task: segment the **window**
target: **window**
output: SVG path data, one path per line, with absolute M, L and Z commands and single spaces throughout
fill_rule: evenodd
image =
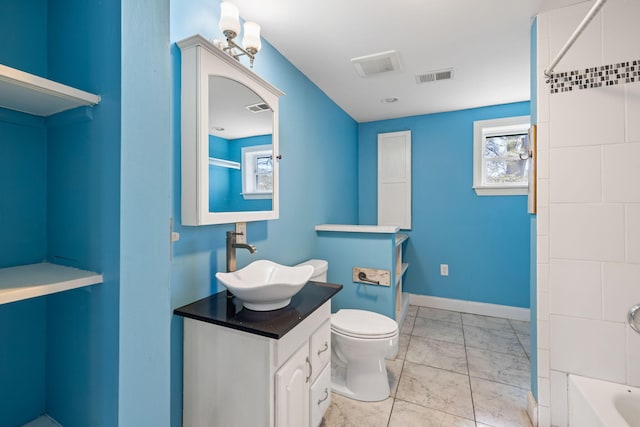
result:
M 243 189 L 242 195 L 246 199 L 263 199 L 272 198 L 273 184 L 273 152 L 272 145 L 255 146 L 242 148 L 242 167 Z
M 530 164 L 527 154 L 529 150 L 528 130 L 530 126 L 530 116 L 521 116 L 501 119 L 478 121 L 474 121 L 474 178 L 473 187 L 478 195 L 526 195 L 528 190 L 528 171 Z

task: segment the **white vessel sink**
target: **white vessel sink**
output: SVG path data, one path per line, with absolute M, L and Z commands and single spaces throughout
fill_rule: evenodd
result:
M 275 310 L 287 306 L 294 295 L 301 290 L 313 274 L 314 268 L 310 265 L 306 265 L 291 267 L 282 265 L 266 260 L 258 260 L 239 270 L 227 273 L 218 272 L 215 277 L 238 298 L 242 301 L 244 307 L 256 311 L 266 311 Z

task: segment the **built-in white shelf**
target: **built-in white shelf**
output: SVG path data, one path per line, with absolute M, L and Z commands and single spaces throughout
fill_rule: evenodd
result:
M 22 427 L 60 427 L 62 426 L 53 419 L 47 415 L 45 414 L 23 425 Z
M 4 304 L 78 288 L 103 282 L 103 275 L 93 272 L 44 262 L 40 263 L 0 269 L 0 304 Z
M 400 245 L 409 238 L 409 234 L 399 233 L 397 234 L 396 235 L 396 246 L 398 246 Z
M 93 94 L 25 72 L 0 64 L 0 107 L 39 116 L 47 116 L 78 107 L 97 105 L 100 101 L 100 96 Z
M 232 169 L 236 169 L 240 170 L 241 166 L 239 162 L 231 161 L 223 159 L 213 157 L 209 157 L 209 164 L 214 166 L 218 166 Z
M 396 272 L 396 283 L 397 285 L 400 281 L 402 277 L 406 272 L 409 266 L 409 264 L 407 263 L 402 263 L 401 269 L 400 270 Z
M 322 224 L 315 226 L 315 231 L 349 232 L 368 233 L 396 233 L 400 230 L 398 226 L 365 225 L 333 224 Z

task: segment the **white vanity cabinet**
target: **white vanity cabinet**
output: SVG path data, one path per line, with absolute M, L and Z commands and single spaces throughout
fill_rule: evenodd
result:
M 327 320 L 312 336 L 310 342 L 310 351 L 311 365 L 313 369 L 311 385 L 309 397 L 310 417 L 310 427 L 317 427 L 320 423 L 324 414 L 330 405 L 331 399 L 331 368 L 330 364 L 331 352 L 331 337 L 330 320 Z
M 230 427 L 286 427 L 317 427 L 330 403 L 330 373 L 331 333 L 330 329 L 331 303 L 328 295 L 307 313 L 295 307 L 284 308 L 281 317 L 293 319 L 295 326 L 277 339 L 249 331 L 212 323 L 196 310 L 176 309 L 176 314 L 185 316 L 184 325 L 184 386 L 183 425 L 187 427 L 221 426 Z M 253 312 L 249 321 L 236 320 L 234 327 L 246 326 L 257 318 L 263 318 L 265 324 L 280 320 L 270 320 L 268 312 L 259 313 Z M 211 307 L 224 302 L 202 300 L 192 304 Z M 305 286 L 313 291 L 320 286 L 311 282 Z M 299 299 L 306 304 L 311 298 L 306 296 Z M 329 285 L 335 293 L 342 287 Z
M 326 320 L 311 336 L 308 343 L 304 344 L 276 373 L 276 427 L 291 427 L 306 426 L 317 427 L 330 403 L 330 348 L 331 344 L 330 327 L 330 320 Z

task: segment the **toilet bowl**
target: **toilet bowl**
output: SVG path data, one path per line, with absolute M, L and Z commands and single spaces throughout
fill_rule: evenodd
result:
M 395 358 L 398 350 L 398 339 L 399 329 L 397 323 L 389 317 L 373 312 L 354 309 L 342 309 L 331 316 L 331 385 L 332 391 L 346 397 L 361 401 L 378 401 L 386 399 L 390 394 L 390 388 L 385 359 Z M 328 262 L 324 260 L 312 259 L 297 265 L 310 265 L 314 266 L 314 272 L 310 280 L 318 282 L 327 282 Z
M 394 320 L 380 314 L 368 311 L 351 309 L 343 309 L 332 315 L 331 322 L 332 344 L 332 391 L 349 398 L 362 401 L 378 401 L 386 399 L 390 394 L 390 388 L 385 359 L 395 357 L 398 350 L 398 325 Z

